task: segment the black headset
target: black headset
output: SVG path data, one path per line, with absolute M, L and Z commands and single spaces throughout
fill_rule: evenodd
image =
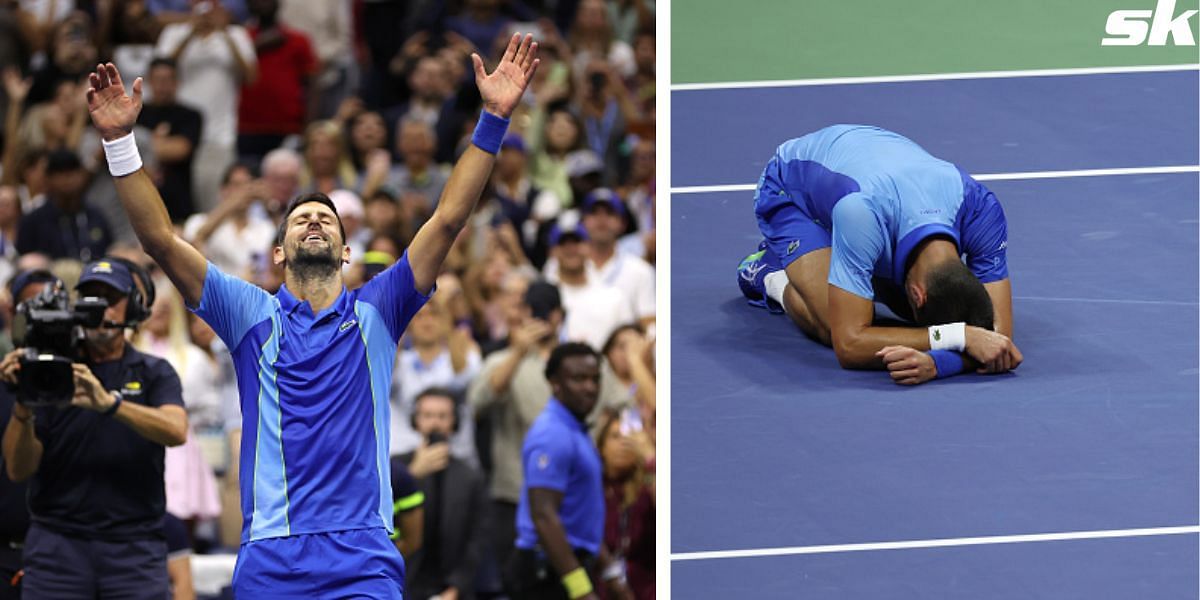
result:
M 136 262 L 124 258 L 111 256 L 101 259 L 119 263 L 127 267 L 134 279 L 139 280 L 141 284 L 141 289 L 135 281 L 128 295 L 128 300 L 123 324 L 128 327 L 135 327 L 150 317 L 151 310 L 156 298 L 156 291 L 154 283 L 149 271 Z
M 452 400 L 453 406 L 453 418 L 451 430 L 452 434 L 458 433 L 460 426 L 460 411 L 462 402 L 458 394 L 447 388 L 434 387 L 423 391 L 414 398 L 413 406 L 411 411 L 410 422 L 413 431 L 417 431 L 416 416 L 417 410 L 417 406 L 421 399 L 427 396 L 437 396 L 448 397 Z

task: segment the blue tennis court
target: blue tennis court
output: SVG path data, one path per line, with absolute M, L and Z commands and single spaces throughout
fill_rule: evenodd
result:
M 671 297 L 672 591 L 679 598 L 1195 598 L 1200 596 L 1200 301 L 1200 115 L 1200 78 L 1194 68 L 1157 72 L 674 91 L 672 95 Z M 998 376 L 965 375 L 912 388 L 896 387 L 884 373 L 841 370 L 831 350 L 806 339 L 785 317 L 747 306 L 735 283 L 735 267 L 761 240 L 753 214 L 753 184 L 778 143 L 834 123 L 864 123 L 895 130 L 983 179 L 1002 202 L 1009 221 L 1009 266 L 1013 285 L 1015 337 L 1026 361 L 1015 373 Z

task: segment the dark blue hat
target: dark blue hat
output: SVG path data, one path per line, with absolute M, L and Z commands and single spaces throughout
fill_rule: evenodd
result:
M 12 278 L 9 283 L 9 291 L 15 303 L 23 290 L 28 286 L 35 283 L 42 283 L 46 282 L 53 283 L 60 282 L 59 278 L 47 270 L 41 269 L 23 270 Z
M 614 212 L 620 215 L 626 215 L 626 209 L 623 201 L 615 192 L 607 188 L 597 188 L 587 195 L 582 204 L 582 209 L 584 213 L 591 213 L 597 204 L 608 204 Z
M 562 238 L 566 236 L 572 236 L 576 238 L 580 241 L 585 241 L 589 239 L 587 232 L 581 223 L 577 222 L 574 227 L 563 228 L 558 224 L 553 225 L 549 233 L 549 240 L 550 246 L 557 246 Z
M 97 282 L 105 284 L 124 294 L 129 294 L 134 288 L 133 277 L 128 267 L 120 261 L 102 259 L 88 263 L 85 267 L 76 287 L 77 290 L 82 286 L 88 283 Z

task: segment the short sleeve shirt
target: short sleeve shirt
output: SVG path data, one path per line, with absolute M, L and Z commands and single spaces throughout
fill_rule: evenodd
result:
M 230 348 L 237 377 L 243 421 L 240 486 L 244 519 L 242 541 L 302 534 L 377 527 L 393 530 L 393 497 L 388 453 L 389 399 L 393 364 L 400 336 L 416 311 L 429 299 L 417 291 L 406 253 L 398 262 L 357 290 L 343 291 L 331 306 L 316 314 L 284 286 L 274 295 L 209 265 L 197 313 Z
M 933 235 L 944 235 L 954 240 L 972 272 L 984 283 L 1007 279 L 1007 235 L 1005 215 L 993 194 L 953 164 L 933 157 L 915 143 L 898 134 L 872 126 L 838 125 L 783 143 L 774 157 L 782 191 L 811 219 L 832 233 L 829 283 L 868 300 L 874 298 L 873 276 L 902 286 L 910 253 L 921 241 Z
M 559 515 L 569 543 L 574 548 L 586 550 L 594 554 L 598 553 L 603 536 L 604 522 L 604 500 L 601 465 L 598 452 L 587 432 L 586 426 L 555 398 L 551 398 L 547 406 L 527 433 L 522 451 L 523 468 L 525 481 L 518 506 L 516 547 L 530 549 L 538 546 L 538 536 L 532 520 L 528 492 L 531 487 L 555 490 L 563 494 Z

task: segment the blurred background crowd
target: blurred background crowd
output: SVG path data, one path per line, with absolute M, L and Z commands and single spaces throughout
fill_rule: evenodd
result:
M 413 517 L 401 533 L 413 598 L 429 598 L 452 586 L 458 598 L 500 597 L 499 569 L 513 549 L 515 512 L 522 484 L 521 439 L 551 395 L 543 371 L 548 353 L 562 341 L 585 341 L 605 356 L 600 405 L 589 421 L 605 468 L 607 551 L 625 562 L 629 585 L 637 599 L 654 595 L 655 55 L 654 4 L 640 0 L 0 0 L 0 72 L 3 82 L 0 176 L 0 282 L 28 269 L 50 269 L 72 288 L 83 263 L 107 255 L 127 257 L 156 270 L 140 250 L 118 199 L 85 104 L 86 76 L 102 60 L 116 63 L 126 83 L 143 76 L 146 101 L 134 136 L 180 234 L 221 268 L 273 292 L 282 284 L 282 270 L 270 260 L 278 220 L 289 199 L 312 190 L 328 194 L 337 206 L 352 252 L 346 283 L 355 288 L 396 261 L 436 205 L 453 163 L 469 142 L 481 105 L 468 57 L 478 52 L 490 72 L 513 31 L 532 32 L 540 45 L 541 66 L 503 141 L 491 182 L 452 252 L 432 300 L 412 321 L 401 345 L 391 397 L 391 451 L 424 493 L 424 503 L 397 503 Z M 137 347 L 168 359 L 181 376 L 192 432 L 188 444 L 167 452 L 167 511 L 186 524 L 187 544 L 174 556 L 190 560 L 236 552 L 240 533 L 237 478 L 240 414 L 229 352 L 160 275 L 152 316 L 133 337 Z M 0 293 L 5 323 L 0 350 L 11 349 L 8 328 L 14 299 Z M 205 595 L 209 573 L 196 566 L 194 587 Z M 439 406 L 453 413 L 453 419 L 437 419 Z M 176 586 L 185 598 L 194 583 Z

